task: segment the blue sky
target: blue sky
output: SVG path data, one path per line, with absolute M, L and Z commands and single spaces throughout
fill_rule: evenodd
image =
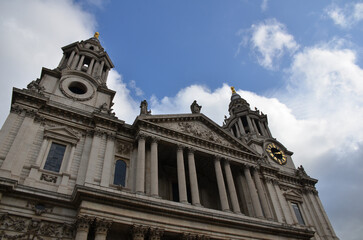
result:
M 312 177 L 319 179 L 317 186 L 320 196 L 337 234 L 342 239 L 359 240 L 363 234 L 363 173 L 362 161 L 363 151 L 363 67 L 362 57 L 363 27 L 363 1 L 267 0 L 201 0 L 105 1 L 97 0 L 31 1 L 9 0 L 0 2 L 0 29 L 2 33 L 0 49 L 0 70 L 2 74 L 0 102 L 0 124 L 4 121 L 9 111 L 12 87 L 25 88 L 29 82 L 39 77 L 41 67 L 55 68 L 62 57 L 61 47 L 74 42 L 90 38 L 96 30 L 100 32 L 100 40 L 116 67 L 109 75 L 108 87 L 117 91 L 114 109 L 118 117 L 131 124 L 139 112 L 140 101 L 146 99 L 153 114 L 178 113 L 188 113 L 190 104 L 195 100 L 203 106 L 202 112 L 220 125 L 227 114 L 230 95 L 229 86 L 235 86 L 239 94 L 255 107 L 268 114 L 269 125 L 273 135 L 294 153 L 293 158 L 296 166 L 302 164 Z

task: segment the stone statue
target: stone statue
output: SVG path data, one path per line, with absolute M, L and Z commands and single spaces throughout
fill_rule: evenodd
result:
M 150 115 L 151 113 L 150 109 L 149 111 L 148 108 L 148 104 L 146 100 L 144 100 L 141 102 L 140 109 L 140 115 Z
M 45 88 L 44 87 L 39 85 L 40 81 L 39 77 L 37 80 L 34 80 L 27 85 L 27 89 L 40 93 L 40 92 L 45 90 Z
M 193 114 L 198 113 L 200 113 L 202 106 L 198 105 L 195 99 L 194 101 L 191 105 L 190 107 L 191 111 Z

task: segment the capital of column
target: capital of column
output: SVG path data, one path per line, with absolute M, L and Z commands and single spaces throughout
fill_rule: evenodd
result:
M 77 227 L 77 231 L 83 231 L 88 232 L 90 225 L 94 220 L 94 217 L 89 216 L 85 215 L 86 216 L 79 216 L 76 222 Z
M 214 159 L 215 161 L 219 161 L 223 158 L 219 155 L 214 155 Z
M 190 147 L 188 147 L 188 154 L 194 154 L 195 153 L 195 149 Z
M 116 134 L 112 133 L 108 133 L 107 135 L 107 139 L 110 140 L 115 140 L 116 138 Z
M 177 150 L 184 150 L 185 146 L 181 144 L 178 144 L 177 146 Z
M 149 227 L 141 225 L 136 225 L 136 224 L 132 226 L 131 231 L 134 238 L 142 238 L 142 240 L 144 236 L 147 232 Z
M 149 239 L 152 240 L 156 240 L 161 238 L 164 233 L 164 230 L 159 228 L 150 228 L 149 233 L 150 231 L 150 235 Z
M 158 143 L 160 140 L 160 138 L 156 137 L 151 137 L 152 144 L 153 143 Z
M 96 226 L 96 233 L 99 234 L 107 234 L 108 229 L 111 227 L 112 223 L 112 221 L 111 220 L 96 218 L 95 222 Z
M 143 133 L 138 133 L 136 137 L 136 140 L 144 139 L 144 141 L 147 137 L 147 135 Z

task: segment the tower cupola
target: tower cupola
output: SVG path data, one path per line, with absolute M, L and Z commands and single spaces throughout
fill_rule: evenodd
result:
M 234 87 L 231 87 L 232 92 L 231 101 L 229 105 L 229 111 L 230 117 L 225 119 L 224 128 L 227 128 L 235 137 L 240 138 L 247 136 L 248 137 L 258 138 L 262 137 L 267 138 L 272 137 L 268 128 L 267 116 L 261 112 L 257 109 L 253 110 L 250 109 L 250 104 L 237 93 Z
M 98 38 L 100 33 L 96 32 L 93 37 L 87 40 L 73 43 L 62 48 L 63 52 L 63 57 L 58 66 L 58 70 L 65 71 L 69 74 L 80 74 L 88 78 L 90 77 L 94 79 L 98 85 L 105 85 L 106 83 L 109 70 L 113 68 L 114 66 L 108 55 L 102 47 Z

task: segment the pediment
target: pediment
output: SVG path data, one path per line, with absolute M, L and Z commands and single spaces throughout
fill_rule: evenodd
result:
M 75 144 L 79 141 L 80 137 L 74 132 L 70 129 L 64 126 L 58 126 L 56 127 L 49 127 L 44 130 L 44 137 L 46 137 L 56 139 L 67 142 Z
M 184 115 L 164 115 L 165 117 L 161 115 L 157 116 L 149 116 L 143 119 L 153 123 L 161 127 L 185 134 L 211 142 L 222 146 L 244 151 L 251 154 L 256 155 L 254 151 L 250 149 L 250 147 L 240 141 L 218 125 L 208 118 L 202 114 L 197 114 L 197 116 L 194 114 L 186 114 Z
M 284 194 L 287 200 L 296 201 L 301 202 L 302 201 L 302 197 L 300 193 L 294 190 L 287 190 Z

